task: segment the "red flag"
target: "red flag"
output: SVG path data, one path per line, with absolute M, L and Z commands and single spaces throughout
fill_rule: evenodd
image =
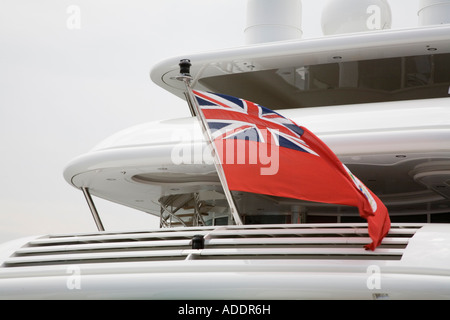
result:
M 358 208 L 360 215 L 368 221 L 368 231 L 373 243 L 366 245 L 366 249 L 374 250 L 390 230 L 390 221 L 387 209 L 381 201 L 357 178 L 342 163 L 326 144 L 306 128 L 298 125 L 275 112 L 249 101 L 225 95 L 193 91 L 210 131 L 218 152 L 226 179 L 230 190 L 256 193 L 333 204 L 354 206 Z

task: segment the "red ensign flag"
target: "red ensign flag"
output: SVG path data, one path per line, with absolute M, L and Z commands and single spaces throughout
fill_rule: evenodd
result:
M 359 209 L 360 216 L 368 220 L 368 231 L 373 243 L 365 245 L 366 249 L 374 250 L 390 230 L 390 219 L 386 207 L 359 179 L 354 176 L 328 147 L 310 131 L 273 111 L 249 101 L 225 95 L 198 91 L 193 90 L 200 109 L 207 123 L 218 152 L 226 179 L 230 190 L 257 193 L 324 203 L 354 206 Z

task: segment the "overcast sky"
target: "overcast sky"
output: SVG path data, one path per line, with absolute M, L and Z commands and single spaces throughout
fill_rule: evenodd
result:
M 67 163 L 77 156 L 87 152 L 99 142 L 116 132 L 144 122 L 189 116 L 187 105 L 151 82 L 149 72 L 153 65 L 168 57 L 192 52 L 240 46 L 244 44 L 244 36 L 246 0 L 1 0 L 0 5 L 0 192 L 0 242 L 22 236 L 72 232 L 92 232 L 96 228 L 82 194 L 63 179 L 62 172 Z M 106 230 L 142 229 L 145 224 L 156 228 L 158 219 L 95 198 Z M 303 20 L 304 38 L 321 37 L 320 20 L 324 0 L 303 0 Z M 412 27 L 416 24 L 417 0 L 391 0 L 394 28 Z

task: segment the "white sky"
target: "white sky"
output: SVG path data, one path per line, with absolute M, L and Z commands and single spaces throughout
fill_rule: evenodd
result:
M 88 151 L 99 142 L 116 132 L 134 125 L 157 120 L 189 116 L 187 104 L 150 82 L 149 73 L 151 66 L 166 58 L 186 53 L 239 46 L 243 45 L 246 8 L 246 0 L 1 0 L 0 8 L 0 242 L 24 236 L 56 233 L 96 231 L 96 228 L 81 192 L 68 185 L 62 175 L 65 165 L 75 157 Z M 95 198 L 103 222 L 107 230 L 142 229 L 144 225 L 157 226 L 157 219 Z M 417 20 L 417 0 L 390 0 L 393 16 L 393 28 L 414 27 Z M 321 36 L 320 15 L 325 0 L 303 0 L 303 20 L 304 38 Z M 80 9 L 80 29 L 71 30 L 66 25 L 72 14 L 66 11 L 73 4 Z

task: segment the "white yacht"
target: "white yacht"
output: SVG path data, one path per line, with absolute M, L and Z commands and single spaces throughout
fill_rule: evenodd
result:
M 245 46 L 201 53 L 186 53 L 160 62 L 151 70 L 151 79 L 163 89 L 186 100 L 184 84 L 178 80 L 180 59 L 191 60 L 192 88 L 240 97 L 263 105 L 308 128 L 320 137 L 355 175 L 382 200 L 388 209 L 392 225 L 388 235 L 375 251 L 367 251 L 362 247 L 370 242 L 366 221 L 361 219 L 356 208 L 233 191 L 242 225 L 235 224 L 200 127 L 195 117 L 148 123 L 124 130 L 102 142 L 92 150 L 69 163 L 64 172 L 65 180 L 85 195 L 98 228 L 97 233 L 46 235 L 7 242 L 0 246 L 0 299 L 11 299 L 296 299 L 450 299 L 450 0 L 420 0 L 418 11 L 418 26 L 410 29 L 391 29 L 391 11 L 387 0 L 334 0 L 329 2 L 322 15 L 323 38 L 302 39 L 301 0 L 249 0 Z M 152 229 L 140 225 L 138 231 L 112 232 L 105 231 L 95 205 L 95 196 L 160 217 L 160 228 Z

